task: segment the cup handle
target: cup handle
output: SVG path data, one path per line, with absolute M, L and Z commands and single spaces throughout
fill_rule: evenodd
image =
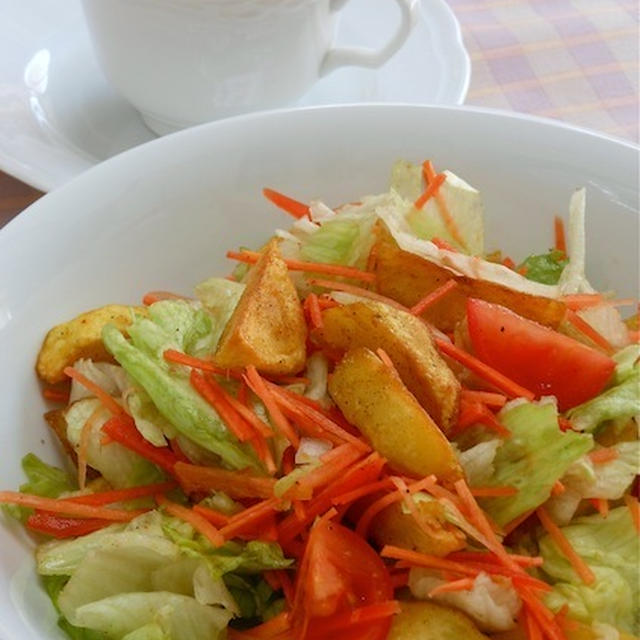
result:
M 404 43 L 410 34 L 419 17 L 420 5 L 421 0 L 394 0 L 400 9 L 401 13 L 401 20 L 400 24 L 386 45 L 377 50 L 358 47 L 349 47 L 331 48 L 325 55 L 320 66 L 319 73 L 321 77 L 342 66 L 358 66 L 372 68 L 378 67 L 385 63 Z M 331 11 L 336 11 L 342 8 L 348 0 L 331 0 Z

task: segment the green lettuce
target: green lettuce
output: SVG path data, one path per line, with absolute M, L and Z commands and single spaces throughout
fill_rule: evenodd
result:
M 515 495 L 483 501 L 483 507 L 499 525 L 504 525 L 526 512 L 537 507 L 549 498 L 553 484 L 562 477 L 569 466 L 593 447 L 592 436 L 568 431 L 563 433 L 559 428 L 557 410 L 554 404 L 525 402 L 513 407 L 507 406 L 499 416 L 499 420 L 512 433 L 497 450 L 493 463 L 496 470 L 486 484 L 490 486 L 514 486 L 519 490 Z
M 128 330 L 134 343 L 128 342 L 114 325 L 106 325 L 102 332 L 103 342 L 109 351 L 128 373 L 148 394 L 159 411 L 179 432 L 205 449 L 218 455 L 230 467 L 240 469 L 248 467 L 259 468 L 257 460 L 227 429 L 216 412 L 191 386 L 186 374 L 172 371 L 161 355 L 171 342 L 171 337 L 152 321 L 142 319 L 135 322 Z
M 614 374 L 614 384 L 619 384 L 623 382 L 633 375 L 635 369 L 637 369 L 637 364 L 640 358 L 640 345 L 636 344 L 632 344 L 622 349 L 615 354 L 614 353 L 613 359 L 616 363 L 616 368 Z
M 244 291 L 246 285 L 231 281 L 225 278 L 212 277 L 195 286 L 195 294 L 211 317 L 211 341 L 212 351 L 216 348 L 220 338 Z
M 603 423 L 610 420 L 623 421 L 640 414 L 640 368 L 636 364 L 630 374 L 619 384 L 610 388 L 591 400 L 570 410 L 568 416 L 575 428 L 582 431 L 591 432 L 595 430 Z
M 553 592 L 548 597 L 549 604 L 555 611 L 567 603 L 572 616 L 588 623 L 595 621 L 611 624 L 632 634 L 640 631 L 639 611 L 637 606 L 640 593 L 638 570 L 640 559 L 638 538 L 629 509 L 623 506 L 611 510 L 606 520 L 598 514 L 577 519 L 561 530 L 573 548 L 587 562 L 597 578 L 592 585 L 583 584 L 570 563 L 547 534 L 539 540 L 541 554 L 544 560 L 542 568 L 554 584 Z
M 154 622 L 143 626 L 123 636 L 122 640 L 173 640 L 164 631 L 160 625 Z
M 564 269 L 568 262 L 567 256 L 563 252 L 556 249 L 551 249 L 547 254 L 532 255 L 525 259 L 517 268 L 526 270 L 525 277 L 530 280 L 541 283 L 551 285 L 557 284 Z

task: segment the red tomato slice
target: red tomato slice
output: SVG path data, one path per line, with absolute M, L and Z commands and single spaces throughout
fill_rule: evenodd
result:
M 381 558 L 364 539 L 346 527 L 327 520 L 320 520 L 311 531 L 305 556 L 302 561 L 301 577 L 304 596 L 301 603 L 304 609 L 304 617 L 310 620 L 304 638 L 316 638 L 323 623 L 330 621 L 331 617 L 356 608 L 393 599 L 393 589 L 389 574 Z M 383 640 L 387 637 L 391 623 L 390 618 L 331 632 L 331 640 Z
M 560 410 L 564 411 L 590 399 L 601 391 L 614 371 L 615 363 L 611 358 L 562 334 L 524 318 L 501 306 L 476 299 L 469 299 L 467 303 L 467 316 L 469 335 L 475 355 L 481 360 L 539 396 L 546 395 L 556 396 Z

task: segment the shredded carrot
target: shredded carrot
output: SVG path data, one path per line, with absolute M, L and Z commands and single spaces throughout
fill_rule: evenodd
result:
M 568 295 L 562 296 L 561 301 L 570 309 L 574 311 L 602 304 L 604 300 L 601 294 L 572 294 Z
M 380 359 L 391 371 L 398 380 L 400 377 L 391 358 L 383 348 L 376 349 L 376 353 Z
M 573 425 L 568 419 L 561 416 L 559 416 L 558 419 L 558 425 L 561 431 L 565 432 L 571 430 L 575 430 Z
M 628 508 L 631 514 L 632 519 L 636 529 L 640 534 L 640 505 L 637 498 L 627 493 L 624 497 L 624 501 Z
M 186 296 L 181 295 L 166 291 L 150 291 L 144 295 L 142 301 L 145 306 L 149 306 L 159 301 L 166 300 L 186 300 L 190 299 Z
M 145 510 L 118 510 L 71 502 L 66 500 L 49 498 L 17 492 L 3 491 L 0 495 L 0 503 L 14 504 L 53 513 L 63 514 L 70 517 L 79 518 L 94 518 L 119 522 L 127 522 L 147 511 Z
M 473 402 L 479 402 L 489 407 L 496 408 L 501 408 L 506 404 L 507 400 L 505 395 L 498 393 L 465 389 L 462 389 L 461 394 L 461 400 Z
M 303 636 L 304 640 L 325 640 L 334 633 L 343 632 L 338 635 L 343 635 L 352 627 L 356 628 L 360 625 L 373 623 L 399 613 L 401 609 L 399 604 L 396 600 L 392 600 L 363 606 L 330 616 L 326 619 L 320 618 L 314 618 L 313 625 L 311 625 Z
M 68 404 L 69 400 L 69 392 L 61 389 L 49 388 L 43 388 L 42 394 L 44 398 L 50 401 L 59 403 L 64 404 Z
M 506 256 L 502 261 L 503 266 L 504 266 L 512 270 L 515 270 L 516 266 L 515 261 L 514 263 L 513 259 L 508 256 Z
M 249 442 L 255 451 L 258 457 L 265 466 L 266 470 L 270 475 L 274 475 L 277 470 L 277 466 L 273 457 L 273 454 L 265 438 L 260 433 L 255 433 Z
M 290 271 L 300 271 L 330 275 L 369 282 L 374 282 L 376 278 L 375 273 L 360 270 L 354 267 L 351 267 L 329 263 L 309 262 L 287 259 L 282 259 Z M 250 264 L 255 264 L 261 257 L 262 253 L 246 250 L 238 252 L 230 251 L 226 254 L 227 258 Z
M 555 239 L 554 246 L 556 250 L 561 252 L 566 255 L 567 254 L 567 250 L 565 234 L 564 221 L 558 216 L 554 216 L 554 237 Z
M 450 292 L 454 289 L 458 287 L 457 281 L 453 279 L 449 279 L 446 283 L 430 292 L 410 309 L 411 313 L 414 315 L 421 315 L 429 307 L 438 302 Z
M 588 456 L 592 463 L 597 464 L 601 464 L 610 462 L 615 460 L 619 457 L 619 453 L 617 449 L 611 448 L 600 448 L 589 453 Z
M 487 563 L 500 563 L 500 558 L 491 552 L 479 551 L 458 551 L 450 553 L 447 557 L 452 560 L 462 562 Z M 526 568 L 542 566 L 544 559 L 540 556 L 531 556 L 514 554 L 510 554 L 510 558 L 517 564 Z
M 274 190 L 269 188 L 263 188 L 263 195 L 277 207 L 298 219 L 306 216 L 310 218 L 310 210 L 309 206 Z
M 456 253 L 459 253 L 458 250 L 445 240 L 438 237 L 433 237 L 430 241 L 439 249 L 448 251 Z
M 544 640 L 543 633 L 535 617 L 529 613 L 526 608 L 523 613 L 527 635 L 527 640 Z
M 160 494 L 156 499 L 159 505 L 163 507 L 166 512 L 188 523 L 197 531 L 205 537 L 215 548 L 224 545 L 224 538 L 216 527 L 201 515 L 191 509 L 170 501 Z
M 269 385 L 260 375 L 254 365 L 249 365 L 246 369 L 246 373 L 243 378 L 252 391 L 257 395 L 264 404 L 273 421 L 280 431 L 283 436 L 297 449 L 299 446 L 300 440 L 298 435 L 280 409 L 272 391 Z
M 80 439 L 77 454 L 77 469 L 78 485 L 81 490 L 85 489 L 86 484 L 88 448 L 89 448 L 91 433 L 96 421 L 103 409 L 102 403 L 94 409 L 85 422 L 80 433 Z
M 305 300 L 305 307 L 307 310 L 312 328 L 317 329 L 321 329 L 323 326 L 323 322 L 322 315 L 317 294 L 313 293 L 310 293 Z
M 517 528 L 521 524 L 531 516 L 535 511 L 535 508 L 528 511 L 515 518 L 510 522 L 503 526 L 503 531 L 505 536 L 509 534 Z
M 553 521 L 543 507 L 539 507 L 536 512 L 542 525 L 556 545 L 571 564 L 575 571 L 585 584 L 590 585 L 595 581 L 595 576 L 589 566 L 575 551 L 562 531 Z
M 478 574 L 477 570 L 469 567 L 466 564 L 453 561 L 444 558 L 406 549 L 391 545 L 385 545 L 380 554 L 383 557 L 403 561 L 412 566 L 428 568 L 451 572 L 456 574 L 474 577 Z
M 388 305 L 406 312 L 410 312 L 410 310 L 396 301 L 387 297 L 366 289 L 342 282 L 319 279 L 310 279 L 309 284 L 338 291 L 342 291 L 357 296 L 371 299 Z
M 201 374 L 194 370 L 191 370 L 190 381 L 191 385 L 206 402 L 214 408 L 231 433 L 241 442 L 245 442 L 251 439 L 253 435 L 252 429 L 246 422 L 231 406 L 228 402 L 219 384 L 212 378 L 207 379 Z
M 262 436 L 268 438 L 274 435 L 271 427 L 264 422 L 260 417 L 238 398 L 236 398 L 222 389 L 223 394 L 227 401 L 238 414 L 247 422 Z
M 413 206 L 417 209 L 422 209 L 425 204 L 435 195 L 442 184 L 446 179 L 446 175 L 442 173 L 435 175 L 434 179 L 430 181 L 427 187 L 419 197 L 415 201 Z
M 439 210 L 448 231 L 457 244 L 461 246 L 465 251 L 469 250 L 452 215 L 451 214 L 447 205 L 446 200 L 441 192 L 437 191 L 434 196 L 438 205 Z M 431 161 L 426 161 L 423 165 L 423 173 L 426 180 L 429 184 L 436 179 L 436 173 Z
M 428 534 L 432 533 L 432 529 L 428 524 L 423 516 L 419 511 L 408 487 L 402 478 L 395 476 L 390 478 L 402 496 L 402 501 L 416 523 L 419 529 Z M 433 479 L 429 484 L 434 484 Z
M 341 305 L 332 298 L 330 294 L 324 293 L 318 297 L 318 303 L 321 310 L 324 310 L 329 308 L 333 308 Z
M 212 362 L 191 356 L 172 349 L 168 349 L 163 352 L 164 359 L 168 362 L 179 364 L 203 371 L 216 374 L 225 377 L 229 377 L 238 379 L 242 376 L 239 372 L 228 369 L 223 369 L 214 365 Z
M 165 493 L 177 487 L 176 482 L 167 482 L 138 486 L 130 488 L 114 490 L 62 498 L 60 498 L 61 501 L 96 506 L 128 501 L 143 497 L 152 496 Z
M 560 480 L 556 480 L 552 487 L 551 491 L 551 495 L 554 496 L 558 496 L 562 494 L 566 491 L 566 487 L 565 486 Z
M 268 498 L 272 496 L 276 480 L 268 477 L 253 475 L 243 471 L 232 471 L 213 467 L 192 465 L 182 462 L 177 462 L 174 467 L 176 477 L 186 493 L 200 492 L 223 491 L 234 499 L 255 498 Z
M 567 309 L 566 315 L 566 319 L 579 331 L 608 353 L 611 354 L 614 350 L 612 346 L 604 336 L 603 336 L 579 315 L 570 309 Z
M 442 584 L 433 588 L 428 594 L 430 598 L 442 593 L 447 593 L 451 592 L 464 591 L 473 589 L 475 580 L 472 578 L 462 578 Z
M 527 613 L 534 617 L 542 632 L 550 640 L 567 640 L 565 635 L 562 630 L 558 625 L 552 613 L 529 588 L 520 588 L 519 594 L 527 608 Z
M 609 503 L 607 499 L 601 498 L 591 498 L 590 501 L 594 508 L 598 511 L 602 518 L 607 518 L 609 514 Z
M 362 497 L 387 489 L 393 489 L 393 484 L 390 478 L 383 478 L 385 479 L 370 483 L 343 494 L 339 495 L 332 499 L 332 503 L 335 505 L 349 504 Z
M 474 425 L 482 425 L 498 433 L 500 436 L 505 438 L 510 437 L 511 433 L 508 429 L 501 424 L 494 415 L 485 405 L 478 402 L 469 402 L 463 399 L 460 401 L 460 409 L 457 423 L 451 430 L 449 435 L 454 436 Z
M 219 533 L 227 540 L 234 537 L 235 534 L 259 522 L 266 517 L 272 514 L 277 510 L 281 500 L 275 496 L 262 502 L 256 504 L 230 517 L 228 523 L 220 529 Z
M 495 486 L 493 487 L 489 486 L 487 487 L 470 487 L 471 494 L 475 497 L 502 497 L 516 495 L 519 491 L 516 487 L 510 486 Z
M 203 517 L 217 527 L 223 527 L 229 523 L 229 516 L 218 511 L 198 504 L 193 506 L 193 511 Z
M 75 380 L 80 384 L 93 393 L 110 412 L 114 415 L 120 415 L 125 413 L 123 408 L 118 404 L 114 398 L 105 391 L 98 385 L 76 370 L 71 367 L 67 367 L 63 370 L 65 375 Z
M 435 336 L 435 342 L 439 349 L 446 355 L 455 360 L 474 373 L 475 373 L 502 391 L 509 397 L 513 398 L 522 397 L 532 401 L 535 397 L 535 394 L 479 360 L 470 354 L 441 338 Z

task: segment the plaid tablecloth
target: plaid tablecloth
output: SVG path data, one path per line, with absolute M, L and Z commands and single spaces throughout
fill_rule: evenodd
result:
M 448 0 L 462 26 L 464 39 L 472 60 L 472 80 L 466 104 L 494 107 L 560 119 L 638 142 L 639 4 L 637 0 Z

